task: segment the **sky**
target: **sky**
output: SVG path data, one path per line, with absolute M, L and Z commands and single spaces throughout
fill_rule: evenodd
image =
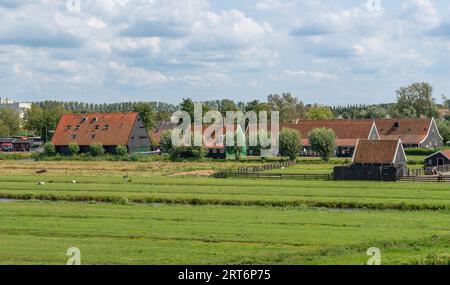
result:
M 426 81 L 434 85 L 434 96 L 440 103 L 442 94 L 450 96 L 450 2 L 443 0 L 255 0 L 0 0 L 0 97 L 23 101 L 57 100 L 94 102 L 147 101 L 160 101 L 175 103 L 188 97 L 198 101 L 227 98 L 238 101 L 265 100 L 267 95 L 289 92 L 304 102 L 335 105 L 384 103 L 394 101 L 396 88 L 418 81 Z

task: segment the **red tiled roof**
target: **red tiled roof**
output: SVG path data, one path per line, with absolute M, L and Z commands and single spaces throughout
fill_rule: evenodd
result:
M 431 123 L 431 119 L 423 118 L 425 119 L 383 119 L 375 121 L 378 131 L 382 139 L 401 139 L 403 144 L 418 144 L 424 140 L 428 133 L 429 128 Z M 399 125 L 397 128 L 395 125 L 397 122 Z
M 211 137 L 212 141 L 206 142 L 204 140 L 204 146 L 210 148 L 217 148 L 219 149 L 224 147 L 223 144 L 225 140 L 224 138 L 216 138 L 216 133 L 214 132 L 213 131 Z M 172 129 L 168 129 L 163 131 L 156 129 L 155 129 L 149 132 L 150 139 L 151 137 L 152 144 L 157 145 L 161 144 L 160 143 L 161 137 L 164 132 L 168 131 L 172 131 Z M 202 134 L 205 134 L 205 130 L 211 126 L 212 125 L 206 124 L 202 126 Z M 226 127 L 222 127 L 222 135 L 225 136 L 226 134 Z M 234 128 L 235 133 L 236 131 L 239 126 L 240 125 L 234 124 Z M 191 126 L 191 131 L 194 132 L 194 126 Z
M 303 120 L 295 124 L 280 124 L 280 131 L 284 128 L 289 128 L 294 129 L 300 132 L 302 137 L 302 141 L 301 142 L 302 146 L 309 145 L 308 135 L 313 129 L 320 128 L 325 128 L 333 130 L 336 136 L 336 146 L 352 146 L 356 145 L 358 139 L 368 139 L 373 123 L 372 121 L 368 120 Z
M 446 150 L 441 151 L 441 153 L 449 159 L 450 159 L 450 149 Z
M 353 159 L 353 163 L 393 163 L 399 146 L 399 140 L 359 140 L 355 151 Z
M 127 113 L 101 113 L 79 114 L 66 114 L 62 116 L 52 139 L 52 143 L 55 145 L 66 146 L 72 143 L 76 143 L 81 146 L 86 146 L 95 143 L 100 143 L 105 146 L 124 145 L 128 144 L 134 125 L 139 116 L 138 113 L 132 112 Z

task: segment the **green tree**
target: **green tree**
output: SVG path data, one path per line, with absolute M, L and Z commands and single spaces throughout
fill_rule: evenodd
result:
M 334 152 L 336 148 L 336 137 L 334 133 L 331 129 L 322 128 L 318 128 L 312 130 L 309 134 L 309 139 L 312 149 L 318 152 L 324 161 L 329 161 Z
M 437 124 L 439 131 L 439 132 L 443 138 L 444 144 L 449 141 L 450 141 L 450 121 L 438 120 L 437 119 Z
M 301 135 L 297 130 L 286 128 L 285 128 L 280 132 L 279 141 L 279 152 L 281 156 L 286 156 L 290 158 L 290 160 L 295 160 L 299 153 L 300 153 L 301 147 L 300 143 L 301 139 Z
M 76 143 L 70 143 L 68 147 L 69 149 L 69 151 L 72 156 L 76 155 L 80 152 L 80 148 L 78 144 Z
M 115 150 L 116 154 L 116 155 L 121 156 L 126 156 L 128 154 L 128 150 L 127 146 L 123 145 L 118 145 Z
M 227 111 L 237 111 L 238 109 L 237 105 L 236 104 L 233 100 L 227 99 L 223 99 L 219 101 L 218 106 L 218 111 L 225 115 Z
M 11 134 L 9 127 L 1 121 L 0 122 L 0 137 L 5 137 L 10 136 L 10 132 Z
M 280 123 L 295 123 L 297 119 L 306 119 L 306 110 L 304 104 L 298 98 L 294 97 L 289 93 L 283 93 L 281 96 L 276 94 L 272 95 L 269 95 L 267 99 L 268 103 L 272 110 L 279 111 L 279 117 Z
M 262 111 L 270 111 L 271 109 L 271 108 L 268 103 L 263 103 L 258 100 L 254 100 L 249 102 L 245 105 L 244 111 L 247 112 L 253 111 L 254 112 L 258 113 Z
M 0 111 L 0 123 L 1 123 L 8 128 L 4 128 L 4 133 L 7 129 L 8 130 L 6 136 L 9 136 L 16 135 L 20 129 L 20 120 L 19 113 L 11 109 L 7 108 L 1 108 Z
M 25 125 L 24 125 L 27 130 L 32 131 L 37 135 L 41 136 L 45 141 L 49 141 L 51 138 L 52 131 L 55 130 L 58 123 L 61 117 L 66 111 L 64 108 L 63 104 L 54 102 L 44 102 L 39 104 L 33 104 L 31 108 L 25 114 Z
M 310 108 L 307 113 L 307 117 L 311 120 L 320 120 L 333 119 L 334 117 L 332 110 L 328 107 L 315 106 L 315 107 Z
M 102 144 L 97 143 L 89 146 L 89 152 L 94 156 L 100 156 L 104 154 L 105 152 L 105 150 Z
M 56 149 L 54 144 L 50 142 L 48 142 L 44 144 L 44 151 L 45 155 L 50 156 L 52 156 L 56 154 Z
M 170 153 L 173 149 L 172 139 L 171 134 L 173 133 L 169 130 L 162 132 L 160 139 L 160 147 L 162 152 L 165 153 Z
M 438 116 L 437 106 L 436 105 L 433 96 L 433 87 L 429 83 L 423 82 L 418 83 L 414 83 L 410 85 L 405 87 L 401 87 L 396 91 L 397 95 L 397 102 L 396 107 L 399 113 L 402 117 L 413 118 L 418 118 L 423 116 L 429 118 Z
M 187 112 L 191 117 L 191 120 L 195 119 L 194 118 L 194 102 L 189 98 L 185 99 L 183 99 L 182 103 L 180 105 L 180 110 L 183 111 Z
M 136 103 L 133 108 L 133 111 L 138 112 L 143 122 L 145 127 L 149 130 L 155 127 L 155 123 L 156 116 L 155 111 L 153 105 L 150 103 Z

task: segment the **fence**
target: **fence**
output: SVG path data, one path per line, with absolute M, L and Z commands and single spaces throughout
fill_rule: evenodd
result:
M 318 180 L 316 181 L 323 180 L 332 180 L 333 178 L 331 174 L 286 174 L 264 173 L 247 173 L 225 172 L 217 173 L 213 177 L 220 178 L 235 178 L 258 179 L 262 179 L 285 180 Z
M 285 168 L 283 167 L 288 167 L 296 164 L 296 161 L 282 161 L 284 162 L 279 162 L 257 166 L 251 167 L 238 168 L 236 173 L 256 173 L 271 170 Z M 228 170 L 229 172 L 233 172 L 233 170 Z
M 403 182 L 430 182 L 439 183 L 450 182 L 450 176 L 403 176 L 405 177 L 400 177 L 399 176 L 398 181 Z

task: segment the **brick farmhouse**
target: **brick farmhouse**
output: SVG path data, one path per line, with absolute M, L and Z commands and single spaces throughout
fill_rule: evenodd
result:
M 151 144 L 149 135 L 140 117 L 139 113 L 132 112 L 126 113 L 100 113 L 78 114 L 66 114 L 62 116 L 58 124 L 53 137 L 52 142 L 55 146 L 58 153 L 65 154 L 69 154 L 69 146 L 72 142 L 78 144 L 81 152 L 88 152 L 91 144 L 102 144 L 107 153 L 115 153 L 116 147 L 119 145 L 127 146 L 129 152 L 150 148 Z

